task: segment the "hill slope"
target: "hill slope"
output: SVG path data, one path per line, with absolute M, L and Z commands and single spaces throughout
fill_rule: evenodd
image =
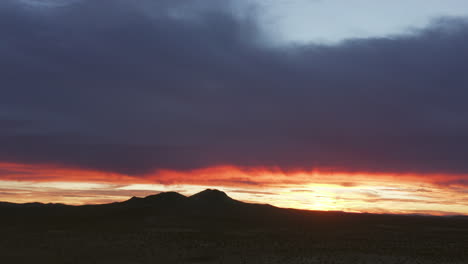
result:
M 222 191 L 208 189 L 188 197 L 175 192 L 165 192 L 141 198 L 133 197 L 129 200 L 109 204 L 74 206 L 55 204 L 28 203 L 26 204 L 0 203 L 0 224 L 11 224 L 18 225 L 25 224 L 29 226 L 40 225 L 96 225 L 101 224 L 107 226 L 143 225 L 148 226 L 190 226 L 197 227 L 201 226 L 214 227 L 281 227 L 308 228 L 313 225 L 324 226 L 345 227 L 401 223 L 407 225 L 463 226 L 467 226 L 467 217 L 443 217 L 363 214 L 338 212 L 324 212 L 278 208 L 267 204 L 257 204 L 247 203 L 235 200 Z
M 312 263 L 429 263 L 468 263 L 468 220 L 464 217 L 440 217 L 358 214 L 338 212 L 319 212 L 278 208 L 268 205 L 246 203 L 234 200 L 224 193 L 216 190 L 207 190 L 189 197 L 173 192 L 162 193 L 142 198 L 134 197 L 126 201 L 100 205 L 73 206 L 35 203 L 23 204 L 0 203 L 0 255 L 4 263 L 107 263 L 111 264 L 136 263 Z

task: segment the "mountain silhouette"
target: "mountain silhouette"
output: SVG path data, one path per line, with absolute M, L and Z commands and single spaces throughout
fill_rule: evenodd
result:
M 314 211 L 280 208 L 265 204 L 256 204 L 243 202 L 233 199 L 223 192 L 215 189 L 208 189 L 188 197 L 176 192 L 165 192 L 141 198 L 133 197 L 125 201 L 107 204 L 75 206 L 60 204 L 53 204 L 29 203 L 25 204 L 5 203 L 0 202 L 0 224 L 15 225 L 25 224 L 29 225 L 50 226 L 72 225 L 81 226 L 91 225 L 106 228 L 113 225 L 117 228 L 142 226 L 155 227 L 202 227 L 206 228 L 251 227 L 259 228 L 288 226 L 297 228 L 316 225 L 350 226 L 357 225 L 374 225 L 385 222 L 425 223 L 443 221 L 442 218 L 419 216 L 386 215 Z M 460 217 L 452 220 L 466 223 L 466 217 Z
M 188 197 L 185 196 L 176 192 L 162 192 L 158 194 L 148 196 L 143 198 L 133 197 L 126 201 L 119 203 L 113 203 L 112 206 L 143 207 L 160 207 L 162 208 L 166 206 L 184 206 L 188 208 L 195 209 L 198 207 L 214 207 L 245 204 L 247 204 L 233 199 L 223 192 L 215 189 L 207 189 Z
M 155 195 L 151 195 L 143 198 L 133 197 L 126 201 L 118 203 L 113 203 L 111 207 L 142 208 L 150 208 L 153 210 L 168 211 L 181 210 L 183 214 L 200 212 L 217 214 L 217 212 L 224 211 L 238 210 L 241 208 L 248 208 L 252 206 L 263 206 L 261 205 L 257 205 L 241 202 L 233 199 L 223 192 L 215 189 L 207 189 L 188 197 L 185 196 L 176 192 L 163 192 Z M 212 213 L 208 211 L 213 210 Z
M 202 207 L 200 206 L 215 208 L 224 207 L 224 209 L 228 208 L 229 210 L 233 206 L 248 206 L 248 204 L 233 199 L 223 192 L 215 189 L 208 189 L 201 192 L 195 194 L 187 198 L 193 206 L 197 206 Z
M 139 225 L 143 224 L 167 226 L 173 225 L 178 226 L 208 226 L 212 227 L 226 225 L 261 225 L 265 222 L 274 222 L 270 219 L 280 220 L 286 215 L 291 215 L 291 210 L 281 209 L 270 205 L 247 203 L 233 199 L 223 192 L 215 189 L 208 189 L 187 197 L 176 192 L 163 192 L 145 197 L 133 197 L 125 201 L 107 204 L 75 206 L 56 204 L 46 204 L 34 203 L 34 207 L 29 204 L 0 203 L 0 213 L 11 216 L 11 222 L 21 222 L 34 217 L 37 223 L 66 222 L 73 222 L 81 218 L 83 224 L 90 221 L 94 223 L 97 221 L 107 225 L 111 223 L 133 222 Z
M 162 192 L 156 195 L 152 195 L 142 198 L 137 197 L 133 197 L 126 201 L 119 203 L 114 203 L 113 206 L 123 206 L 146 207 L 170 205 L 180 203 L 184 201 L 187 197 L 183 195 L 176 192 Z
M 214 189 L 207 189 L 205 190 L 188 197 L 192 200 L 204 201 L 215 202 L 227 202 L 236 201 L 231 198 L 224 192 Z
M 436 258 L 442 254 L 449 256 L 447 260 L 460 259 L 460 263 L 467 263 L 466 246 L 468 217 L 432 217 L 428 216 L 388 215 L 313 211 L 279 208 L 265 204 L 253 204 L 235 200 L 222 191 L 209 189 L 188 197 L 176 192 L 165 192 L 145 197 L 133 197 L 125 201 L 107 204 L 75 206 L 56 204 L 30 203 L 26 204 L 0 203 L 0 234 L 0 254 L 4 263 L 85 263 L 96 259 L 103 263 L 293 263 L 314 263 L 321 260 L 330 263 L 353 263 L 357 258 L 349 252 L 357 252 L 358 256 L 369 254 L 373 257 L 360 263 L 374 263 L 378 254 L 385 254 L 383 260 L 387 264 L 386 257 L 395 249 L 395 260 L 399 260 L 409 252 L 418 252 L 432 263 L 450 263 Z M 297 262 L 291 260 L 293 256 L 300 256 Z M 337 256 L 336 261 L 329 261 L 331 256 Z M 415 262 L 425 263 L 419 256 Z M 276 258 L 271 258 L 276 254 L 283 254 Z

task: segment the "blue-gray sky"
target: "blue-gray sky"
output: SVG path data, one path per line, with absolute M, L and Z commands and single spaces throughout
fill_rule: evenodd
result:
M 433 19 L 449 16 L 468 16 L 468 1 L 462 0 L 394 0 L 390 1 L 380 0 L 249 0 L 260 7 L 261 20 L 269 31 L 272 31 L 276 38 L 282 42 L 295 42 L 304 43 L 311 42 L 334 43 L 351 38 L 382 37 L 407 32 L 428 26 Z
M 396 0 L 390 1 L 368 0 L 240 0 L 233 3 L 229 1 L 220 1 L 216 5 L 226 5 L 236 8 L 239 16 L 256 10 L 256 18 L 262 28 L 273 40 L 283 44 L 292 42 L 299 43 L 306 43 L 315 42 L 333 44 L 351 38 L 383 37 L 397 34 L 406 33 L 426 27 L 435 19 L 446 17 L 462 17 L 468 15 L 468 1 L 462 0 Z M 34 6 L 34 8 L 55 8 L 77 3 L 82 0 L 17 0 L 25 5 Z M 193 0 L 198 6 L 200 1 Z M 210 1 L 209 5 L 214 5 Z

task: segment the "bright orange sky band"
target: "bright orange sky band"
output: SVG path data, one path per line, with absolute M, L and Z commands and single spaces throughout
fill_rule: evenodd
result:
M 67 168 L 48 165 L 36 165 L 5 163 L 0 163 L 0 201 L 20 203 L 31 202 L 46 202 L 75 204 L 105 203 L 125 200 L 133 196 L 144 196 L 164 191 L 177 191 L 187 196 L 207 188 L 215 188 L 225 191 L 233 198 L 248 202 L 267 203 L 281 207 L 298 208 L 302 209 L 381 213 L 408 213 L 440 215 L 468 214 L 468 192 L 461 179 L 465 175 L 403 174 L 352 173 L 325 171 L 291 171 L 285 172 L 278 169 L 256 168 L 241 168 L 230 166 L 223 166 L 187 171 L 160 170 L 150 174 L 141 176 L 132 176 L 120 174 Z

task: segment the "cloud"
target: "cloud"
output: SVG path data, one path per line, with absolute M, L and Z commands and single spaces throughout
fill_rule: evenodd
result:
M 443 181 L 437 182 L 437 184 L 444 186 L 452 187 L 455 186 L 460 186 L 464 192 L 468 192 L 468 190 L 465 189 L 465 187 L 468 187 L 468 179 L 458 178 L 459 179 L 454 179 Z
M 136 175 L 146 174 L 159 169 L 185 170 L 224 165 L 289 169 L 317 169 L 394 173 L 468 173 L 468 136 L 468 107 L 466 103 L 468 79 L 468 22 L 463 19 L 440 19 L 425 29 L 404 35 L 370 39 L 355 39 L 336 45 L 271 46 L 255 20 L 255 11 L 241 16 L 233 3 L 224 7 L 215 1 L 101 1 L 81 0 L 55 8 L 30 9 L 13 0 L 0 3 L 0 70 L 2 74 L 0 104 L 0 162 L 46 164 Z

